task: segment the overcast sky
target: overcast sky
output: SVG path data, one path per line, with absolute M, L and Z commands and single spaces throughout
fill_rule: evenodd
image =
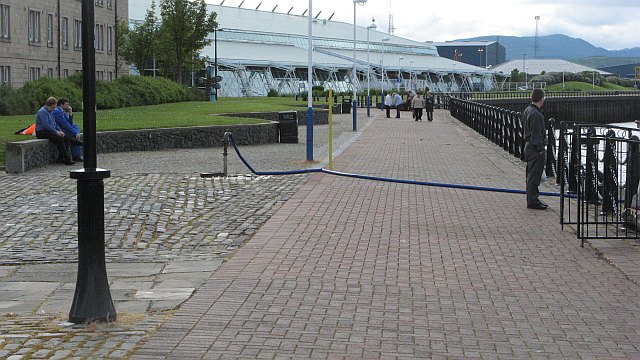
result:
M 357 6 L 357 24 L 366 27 L 374 16 L 379 30 L 387 32 L 389 13 L 393 13 L 396 35 L 419 41 L 442 41 L 486 35 L 526 36 L 534 36 L 536 24 L 534 16 L 540 16 L 538 23 L 540 35 L 563 34 L 584 39 L 594 45 L 608 49 L 619 49 L 640 46 L 639 26 L 640 0 L 438 0 L 370 0 L 363 6 Z M 319 18 L 327 18 L 335 11 L 333 20 L 353 23 L 353 0 L 314 0 L 313 5 L 313 14 L 323 11 Z M 255 8 L 261 3 L 260 10 L 271 11 L 275 5 L 279 4 L 277 11 L 286 12 L 294 5 L 292 13 L 301 14 L 308 6 L 308 0 L 244 0 L 243 8 Z M 238 6 L 242 0 L 225 0 L 224 6 Z M 223 0 L 204 0 L 208 3 L 219 4 Z

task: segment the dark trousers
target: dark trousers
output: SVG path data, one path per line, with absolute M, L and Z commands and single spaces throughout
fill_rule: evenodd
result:
M 422 120 L 423 110 L 422 108 L 415 108 L 414 111 L 415 115 L 415 119 L 418 120 Z
M 433 121 L 433 109 L 431 108 L 426 110 L 427 118 L 429 121 Z
M 396 118 L 400 118 L 400 107 L 398 104 L 396 107 Z
M 390 118 L 390 113 L 391 107 L 389 105 L 385 105 L 386 115 L 387 118 Z
M 55 132 L 47 130 L 41 130 L 36 132 L 36 137 L 40 139 L 48 139 L 53 142 L 56 147 L 58 151 L 58 159 L 56 160 L 61 160 L 67 162 L 71 162 L 71 156 L 69 152 L 69 149 L 65 140 L 68 138 L 63 135 L 60 135 Z
M 533 145 L 527 142 L 524 149 L 525 159 L 527 161 L 526 172 L 526 184 L 527 204 L 530 205 L 535 204 L 539 202 L 539 190 L 538 188 L 541 182 L 541 178 L 545 165 L 546 151 L 538 152 Z

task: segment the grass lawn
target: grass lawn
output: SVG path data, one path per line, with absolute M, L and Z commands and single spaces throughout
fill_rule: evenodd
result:
M 565 83 L 565 91 L 599 91 L 622 90 L 634 90 L 636 89 L 624 87 L 617 85 L 609 83 L 605 83 L 600 86 L 595 86 L 595 90 L 591 83 L 569 81 Z M 545 91 L 562 91 L 562 83 L 557 84 L 549 85 L 545 88 Z
M 179 127 L 210 125 L 250 124 L 266 122 L 264 120 L 218 116 L 211 116 L 215 114 L 249 112 L 267 112 L 306 109 L 306 102 L 284 97 L 261 97 L 259 98 L 224 98 L 215 103 L 207 102 L 189 102 L 124 108 L 109 110 L 98 110 L 97 115 L 97 131 Z M 0 116 L 0 165 L 4 164 L 6 157 L 6 142 L 29 140 L 31 136 L 15 135 L 14 132 L 35 123 L 35 114 L 33 115 Z M 82 113 L 75 113 L 74 122 L 82 128 Z

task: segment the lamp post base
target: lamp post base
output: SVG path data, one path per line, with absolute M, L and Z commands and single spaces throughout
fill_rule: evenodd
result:
M 103 179 L 110 177 L 110 171 L 102 169 L 82 169 L 71 172 L 70 177 L 77 180 L 78 212 L 78 268 L 77 279 L 74 297 L 69 316 L 69 322 L 75 323 L 104 322 L 116 321 L 117 316 L 110 292 L 105 263 L 104 206 L 104 184 Z

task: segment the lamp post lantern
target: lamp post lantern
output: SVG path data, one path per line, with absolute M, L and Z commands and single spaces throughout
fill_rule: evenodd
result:
M 370 91 L 370 72 L 371 68 L 369 56 L 370 50 L 370 36 L 369 34 L 370 30 L 375 30 L 377 27 L 375 23 L 375 19 L 372 19 L 372 23 L 367 27 L 367 117 L 370 117 L 371 100 Z
M 353 107 L 353 131 L 357 130 L 357 92 L 356 85 L 357 78 L 356 61 L 356 4 L 361 5 L 365 5 L 368 0 L 353 0 L 354 8 L 353 15 L 354 13 L 353 30 L 353 65 Z

